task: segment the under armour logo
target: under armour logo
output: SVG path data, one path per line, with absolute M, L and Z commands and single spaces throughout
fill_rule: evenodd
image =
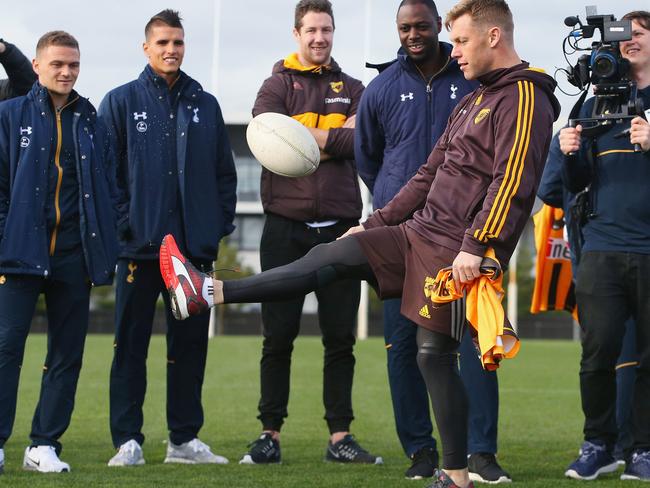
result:
M 31 126 L 26 127 L 28 128 L 23 128 L 21 125 L 20 130 L 20 134 L 22 135 L 24 134 L 31 135 L 33 131 Z
M 407 99 L 412 100 L 413 100 L 414 97 L 413 92 L 409 92 L 409 95 L 403 94 L 400 95 L 402 103 L 403 102 L 407 100 Z
M 140 119 L 145 120 L 147 119 L 147 116 L 146 112 L 139 113 L 135 112 L 133 114 L 134 120 L 136 120 L 136 121 Z
M 450 98 L 452 99 L 456 99 L 457 97 L 456 93 L 458 89 L 458 87 L 453 84 L 451 84 L 450 87 L 451 93 Z
M 193 109 L 194 115 L 192 119 L 194 123 L 199 123 L 199 119 L 198 114 L 199 109 L 198 107 Z

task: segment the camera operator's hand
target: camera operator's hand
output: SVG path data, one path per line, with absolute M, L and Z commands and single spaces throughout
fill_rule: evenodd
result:
M 641 117 L 636 117 L 631 121 L 630 138 L 630 142 L 633 144 L 637 144 L 641 147 L 643 151 L 650 151 L 650 123 Z
M 580 148 L 580 142 L 581 138 L 582 126 L 578 125 L 575 127 L 569 127 L 563 128 L 560 132 L 559 137 L 560 149 L 563 154 L 566 155 L 577 152 Z

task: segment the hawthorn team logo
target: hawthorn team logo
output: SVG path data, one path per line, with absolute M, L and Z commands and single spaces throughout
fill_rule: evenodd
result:
M 428 276 L 425 278 L 424 289 L 424 294 L 426 298 L 432 298 L 434 294 L 435 286 L 435 282 L 434 278 Z
M 485 109 L 481 109 L 474 119 L 474 123 L 475 125 L 479 123 L 486 118 L 489 114 L 491 110 L 490 108 L 483 108 Z
M 338 94 L 339 93 L 340 93 L 343 88 L 343 82 L 341 81 L 337 81 L 339 82 L 330 82 L 330 86 L 332 90 L 333 91 Z

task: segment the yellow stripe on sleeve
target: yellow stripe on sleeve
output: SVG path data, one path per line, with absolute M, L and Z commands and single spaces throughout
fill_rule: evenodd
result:
M 500 186 L 485 224 L 482 229 L 477 229 L 474 233 L 474 237 L 482 242 L 486 242 L 490 238 L 498 237 L 505 223 L 510 208 L 511 202 L 520 185 L 529 144 L 534 110 L 534 85 L 529 81 L 518 81 L 519 96 L 517 117 L 514 140 L 507 164 L 503 180 Z

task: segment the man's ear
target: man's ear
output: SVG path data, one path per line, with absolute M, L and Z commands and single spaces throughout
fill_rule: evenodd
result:
M 495 26 L 495 27 L 490 28 L 488 31 L 488 35 L 490 47 L 494 48 L 495 47 L 497 46 L 501 38 L 501 30 L 500 28 Z

